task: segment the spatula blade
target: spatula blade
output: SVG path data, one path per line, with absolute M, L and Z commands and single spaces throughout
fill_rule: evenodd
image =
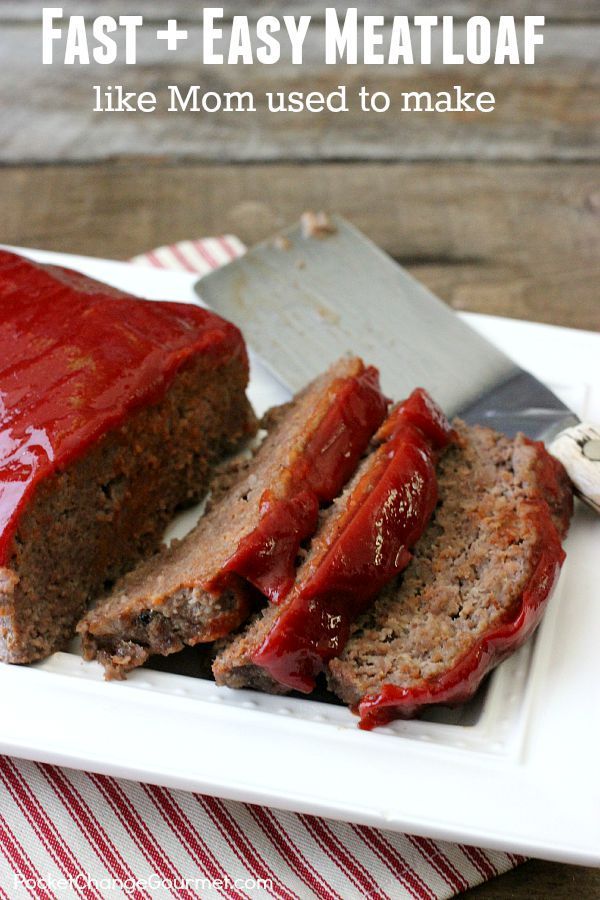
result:
M 286 230 L 277 237 L 254 247 L 245 255 L 202 279 L 196 288 L 205 303 L 241 327 L 251 347 L 291 391 L 297 391 L 343 353 L 356 353 L 380 368 L 383 390 L 395 400 L 407 395 L 417 384 L 427 389 L 451 416 L 460 414 L 471 421 L 486 422 L 509 434 L 521 429 L 532 436 L 548 435 L 576 419 L 554 395 L 466 324 L 412 276 L 346 221 L 334 216 L 335 232 L 322 237 L 305 236 L 299 224 Z

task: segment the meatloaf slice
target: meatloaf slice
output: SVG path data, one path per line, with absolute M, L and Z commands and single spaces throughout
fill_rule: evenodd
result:
M 377 372 L 355 358 L 343 358 L 282 409 L 269 417 L 270 431 L 250 463 L 246 464 L 192 532 L 141 566 L 116 585 L 114 591 L 85 616 L 78 626 L 86 659 L 98 658 L 105 666 L 107 677 L 123 677 L 129 670 L 143 663 L 152 654 L 168 655 L 190 645 L 215 640 L 237 627 L 250 612 L 250 595 L 258 590 L 277 603 L 293 582 L 299 545 L 316 528 L 319 504 L 333 499 L 352 472 L 386 412 L 387 404 L 379 389 Z
M 394 409 L 375 437 L 370 455 L 364 460 L 346 491 L 326 514 L 321 528 L 313 538 L 307 558 L 300 569 L 293 589 L 283 603 L 263 612 L 215 658 L 213 670 L 217 683 L 234 687 L 254 686 L 277 693 L 294 689 L 307 693 L 314 689 L 316 676 L 325 668 L 327 661 L 340 652 L 347 639 L 352 621 L 369 605 L 382 587 L 407 565 L 411 557 L 409 552 L 424 530 L 437 501 L 435 462 L 453 435 L 447 420 L 423 390 L 417 388 L 408 399 Z
M 26 664 L 65 646 L 89 600 L 158 546 L 165 527 L 177 507 L 198 501 L 206 491 L 213 465 L 257 428 L 245 392 L 248 376 L 246 349 L 239 330 L 213 314 L 189 304 L 145 302 L 66 270 L 37 265 L 12 253 L 0 251 L 0 650 L 2 661 Z
M 572 493 L 562 466 L 545 452 L 544 446 L 519 436 L 512 440 L 487 429 L 456 424 L 460 440 L 443 457 L 438 467 L 439 501 L 432 522 L 415 549 L 414 558 L 399 580 L 386 587 L 373 606 L 354 625 L 352 636 L 340 656 L 329 663 L 328 683 L 332 691 L 361 714 L 361 726 L 369 728 L 399 716 L 411 716 L 430 703 L 454 703 L 469 699 L 488 670 L 522 643 L 537 625 L 563 559 L 560 541 L 567 531 L 572 509 Z

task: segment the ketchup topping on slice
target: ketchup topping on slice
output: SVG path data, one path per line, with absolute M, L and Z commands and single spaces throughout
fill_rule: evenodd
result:
M 288 593 L 294 582 L 296 560 L 301 543 L 317 529 L 319 505 L 316 493 L 307 489 L 288 499 L 274 499 L 270 491 L 266 491 L 261 501 L 261 518 L 256 528 L 241 540 L 235 553 L 224 568 L 223 573 L 234 572 L 247 580 L 273 602 L 277 602 Z M 215 580 L 220 583 L 222 575 Z
M 439 452 L 451 440 L 452 432 L 447 421 L 425 392 L 418 388 L 410 398 L 394 410 L 378 434 L 385 440 L 375 452 L 367 471 L 356 486 L 325 547 L 318 553 L 302 581 L 291 593 L 265 640 L 252 656 L 252 663 L 268 671 L 274 680 L 292 689 L 308 693 L 314 688 L 315 678 L 327 661 L 340 653 L 347 640 L 352 621 L 365 610 L 385 584 L 405 568 L 411 557 L 409 551 L 421 535 L 438 501 L 435 465 Z
M 378 371 L 373 367 L 368 367 L 360 375 L 341 379 L 332 385 L 333 399 L 326 413 L 290 470 L 291 495 L 279 498 L 267 491 L 262 499 L 260 520 L 255 529 L 241 540 L 235 552 L 211 586 L 218 585 L 225 574 L 233 572 L 246 579 L 274 603 L 280 603 L 293 587 L 296 571 L 296 561 L 301 544 L 316 531 L 320 504 L 333 501 L 353 473 L 373 434 L 385 418 L 388 402 L 380 391 Z
M 332 501 L 339 493 L 355 470 L 374 433 L 384 420 L 389 403 L 380 390 L 378 369 L 369 365 L 360 375 L 344 379 L 337 389 L 334 401 L 310 440 L 304 452 L 293 467 L 292 474 L 294 481 L 305 486 L 314 492 L 321 503 Z
M 0 566 L 9 560 L 19 516 L 38 484 L 81 454 L 109 429 L 119 427 L 132 411 L 160 400 L 179 370 L 201 354 L 207 368 L 218 366 L 237 355 L 245 359 L 244 341 L 238 329 L 211 312 L 189 304 L 143 301 L 71 271 L 37 264 L 15 254 L 0 249 Z
M 530 519 L 533 527 L 539 535 L 532 574 L 510 616 L 497 623 L 484 633 L 458 661 L 438 677 L 429 681 L 425 679 L 407 688 L 386 682 L 378 692 L 365 696 L 354 709 L 360 716 L 359 728 L 367 730 L 384 725 L 397 718 L 410 718 L 430 704 L 455 704 L 464 702 L 472 697 L 486 674 L 527 640 L 539 623 L 546 605 L 554 590 L 566 555 L 558 533 L 544 501 L 531 501 Z

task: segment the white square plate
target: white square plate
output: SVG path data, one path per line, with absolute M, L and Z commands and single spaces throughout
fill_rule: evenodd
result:
M 105 683 L 99 664 L 83 662 L 76 652 L 59 654 L 31 667 L 0 666 L 3 711 L 0 721 L 0 751 L 11 755 L 376 826 L 570 862 L 600 864 L 600 597 L 600 518 L 579 504 L 567 544 L 568 558 L 558 587 L 535 639 L 497 669 L 475 700 L 459 711 L 435 711 L 425 720 L 396 723 L 370 733 L 358 731 L 353 715 L 344 707 L 303 699 L 270 697 L 250 691 L 231 691 L 199 678 L 148 669 L 134 671 L 124 683 Z M 600 421 L 600 335 L 485 316 L 464 315 L 469 323 L 553 388 L 583 418 Z M 194 301 L 193 276 L 108 261 L 23 250 L 40 260 L 69 266 L 148 298 Z M 251 398 L 259 411 L 287 397 L 280 385 L 253 359 Z M 188 514 L 177 522 L 178 533 L 190 526 L 194 517 Z

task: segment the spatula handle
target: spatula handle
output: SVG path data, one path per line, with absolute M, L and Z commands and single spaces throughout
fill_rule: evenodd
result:
M 568 428 L 558 434 L 549 447 L 550 452 L 562 462 L 580 498 L 600 514 L 600 427 L 582 423 L 573 427 Z

